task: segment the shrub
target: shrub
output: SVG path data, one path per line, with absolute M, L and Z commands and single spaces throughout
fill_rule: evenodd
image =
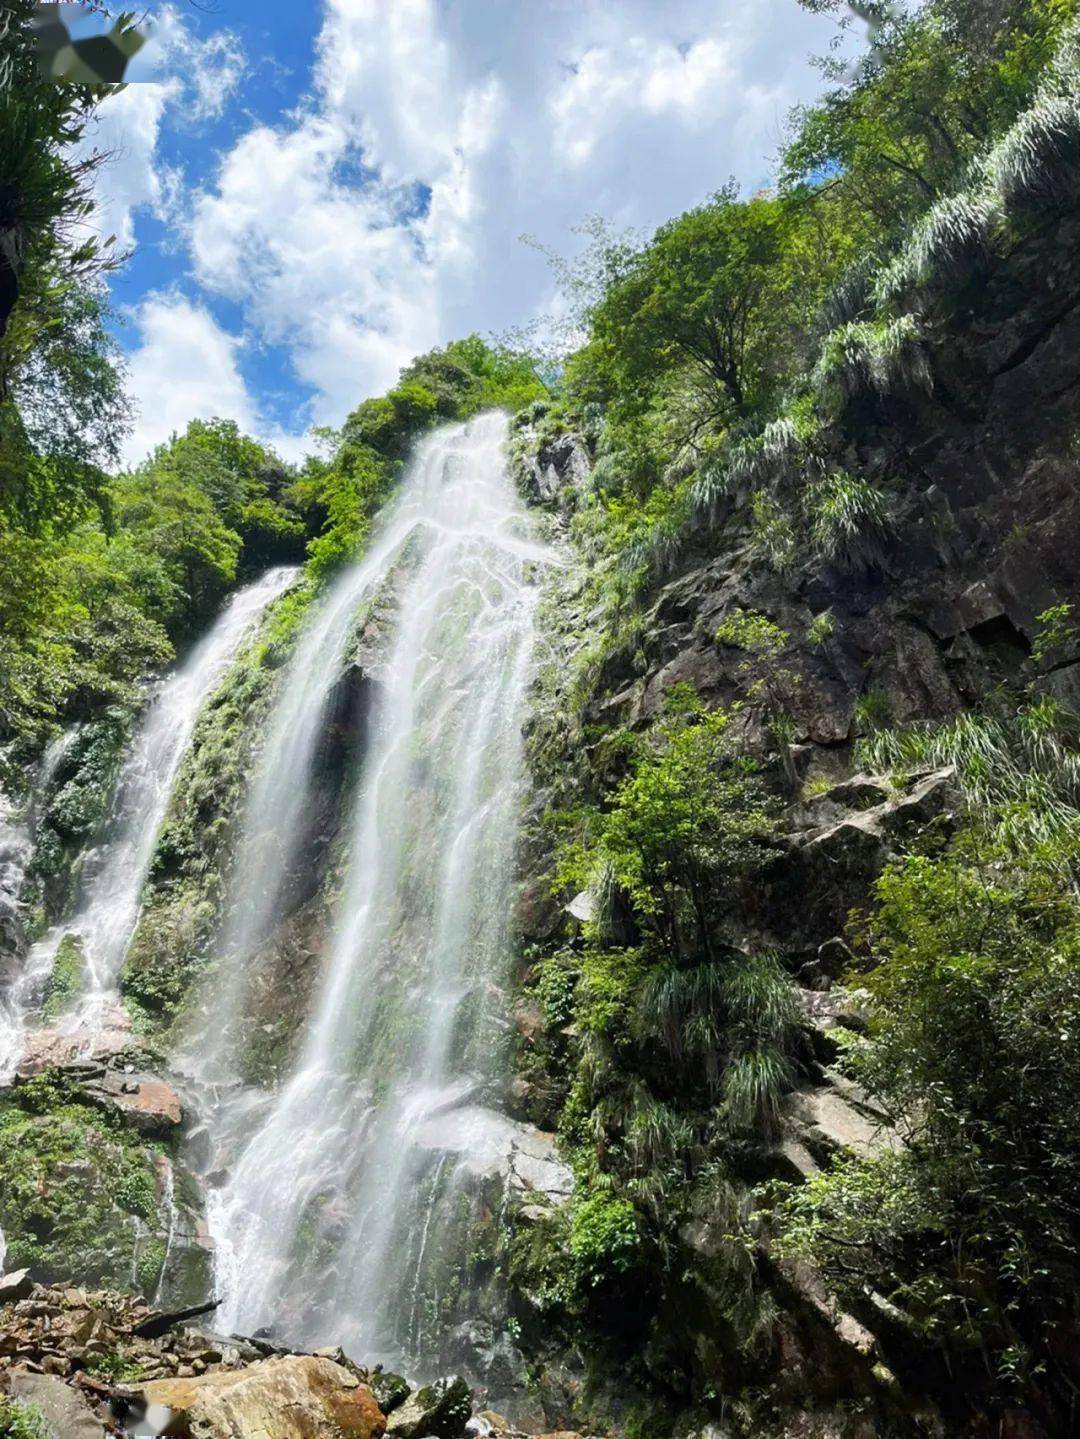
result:
M 890 528 L 890 503 L 884 492 L 866 480 L 843 471 L 837 471 L 816 482 L 807 490 L 806 505 L 810 520 L 810 538 L 816 552 L 829 561 L 852 569 L 870 563 L 880 555 L 881 543 Z
M 569 1246 L 575 1284 L 580 1289 L 594 1289 L 616 1276 L 625 1274 L 637 1265 L 640 1254 L 640 1239 L 636 1213 L 633 1205 L 627 1200 L 601 1190 L 575 1202 L 571 1215 Z
M 870 395 L 884 398 L 898 391 L 928 391 L 933 387 L 929 364 L 919 325 L 914 315 L 906 314 L 897 318 L 844 325 L 826 336 L 814 374 L 817 391 L 824 396 L 835 390 L 844 401 Z
M 835 618 L 830 610 L 825 610 L 814 616 L 807 628 L 806 637 L 809 644 L 815 648 L 819 648 L 827 642 L 835 632 Z
M 1080 181 L 1080 103 L 1075 96 L 1043 95 L 1017 122 L 991 154 L 988 164 L 988 171 L 1004 202 L 1010 209 L 1058 204 L 1074 197 Z
M 848 1056 L 858 1080 L 893 1123 L 903 1144 L 867 1157 L 841 1159 L 805 1186 L 786 1191 L 780 1209 L 787 1244 L 822 1266 L 836 1288 L 854 1295 L 869 1285 L 889 1295 L 914 1328 L 934 1336 L 951 1351 L 975 1350 L 993 1357 L 999 1387 L 1031 1397 L 1065 1379 L 1053 1340 L 1056 1323 L 1070 1313 L 1080 1272 L 1080 1227 L 1074 1201 L 1080 1174 L 1080 920 L 1074 892 L 1062 888 L 1052 854 L 1015 855 L 975 835 L 963 835 L 945 857 L 909 857 L 891 866 L 877 883 L 878 909 L 871 926 L 871 957 L 859 976 L 870 1003 L 869 1043 Z

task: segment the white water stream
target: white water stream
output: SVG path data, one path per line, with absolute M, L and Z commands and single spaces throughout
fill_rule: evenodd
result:
M 448 1235 L 460 1211 L 461 1141 L 445 1146 L 443 1137 L 464 1127 L 482 1150 L 486 1111 L 479 1107 L 503 1031 L 499 991 L 509 964 L 524 703 L 531 662 L 536 591 L 530 581 L 532 565 L 550 557 L 528 537 L 526 516 L 504 467 L 504 418 L 491 414 L 423 441 L 367 557 L 340 578 L 313 618 L 286 675 L 253 785 L 223 950 L 228 960 L 212 1010 L 218 1035 L 229 1035 L 229 1016 L 244 1012 L 245 981 L 279 909 L 283 884 L 301 832 L 319 730 L 363 602 L 396 575 L 392 612 L 382 639 L 366 751 L 348 828 L 332 933 L 292 1072 L 254 1121 L 250 1092 L 223 1086 L 211 1123 L 218 1155 L 232 1157 L 228 1180 L 209 1200 L 224 1326 L 248 1333 L 270 1323 L 311 1341 L 342 1343 L 368 1360 L 418 1355 L 449 1263 Z M 221 1076 L 236 1060 L 226 1037 L 201 1058 L 202 1077 Z
M 175 671 L 163 681 L 141 721 L 121 769 L 109 819 L 100 843 L 88 854 L 80 879 L 79 896 L 72 917 L 55 926 L 34 946 L 20 972 L 0 1001 L 0 1079 L 10 1074 L 21 1058 L 27 1026 L 64 934 L 75 934 L 81 941 L 85 964 L 85 991 L 74 1013 L 65 1019 L 65 1027 L 93 1032 L 115 996 L 121 968 L 139 918 L 142 896 L 158 835 L 183 756 L 191 741 L 198 714 L 269 603 L 293 583 L 297 571 L 282 566 L 235 594 L 207 633 Z

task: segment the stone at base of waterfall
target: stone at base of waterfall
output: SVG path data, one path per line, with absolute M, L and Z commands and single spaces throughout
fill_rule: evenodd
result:
M 385 1370 L 379 1369 L 369 1375 L 369 1383 L 376 1400 L 383 1412 L 389 1417 L 409 1397 L 410 1385 L 402 1376 Z
M 30 1078 L 46 1069 L 65 1068 L 77 1063 L 100 1067 L 109 1066 L 133 1046 L 134 1039 L 130 1017 L 117 1004 L 103 1010 L 94 1029 L 79 1027 L 68 1029 L 61 1025 L 31 1030 L 26 1037 L 23 1053 L 16 1072 L 20 1078 Z
M 455 1439 L 464 1434 L 472 1412 L 471 1390 L 465 1379 L 459 1375 L 439 1379 L 415 1391 L 391 1415 L 387 1423 L 387 1435 L 399 1439 Z
M 315 1356 L 270 1358 L 237 1371 L 217 1371 L 191 1378 L 165 1379 L 138 1386 L 136 1391 L 147 1406 L 156 1406 L 169 1412 L 167 1433 L 180 1439 L 325 1439 L 330 1433 L 343 1439 L 380 1439 L 386 1430 L 386 1420 L 367 1385 L 332 1360 Z

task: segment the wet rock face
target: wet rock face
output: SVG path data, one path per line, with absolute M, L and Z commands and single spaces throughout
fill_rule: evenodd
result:
M 31 851 L 30 839 L 23 824 L 12 813 L 4 796 L 0 793 L 0 984 L 6 983 L 16 963 L 26 951 L 25 915 L 22 900 L 23 885 Z
M 0 1222 L 7 1232 L 10 1262 L 28 1265 L 35 1279 L 64 1275 L 80 1281 L 123 1283 L 150 1295 L 190 1302 L 204 1298 L 209 1281 L 211 1254 L 198 1186 L 175 1153 L 185 1114 L 180 1095 L 169 1081 L 146 1068 L 152 1057 L 135 1038 L 125 1015 L 107 1013 L 98 1034 L 64 1028 L 33 1030 L 13 1083 L 0 1091 L 0 1118 L 5 1134 L 0 1149 Z

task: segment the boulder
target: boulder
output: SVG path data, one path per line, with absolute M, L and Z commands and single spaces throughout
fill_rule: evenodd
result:
M 794 1140 L 815 1155 L 824 1156 L 837 1150 L 845 1150 L 864 1156 L 886 1149 L 899 1148 L 900 1140 L 884 1115 L 877 1111 L 857 1086 L 836 1076 L 830 1076 L 829 1082 L 821 1087 L 797 1089 L 790 1097 L 788 1121 Z
M 12 1397 L 21 1403 L 34 1406 L 43 1417 L 48 1431 L 59 1439 L 106 1439 L 107 1431 L 92 1412 L 82 1394 L 56 1375 L 35 1373 L 15 1368 L 10 1375 L 10 1386 Z
M 847 989 L 838 985 L 826 990 L 814 990 L 798 987 L 793 988 L 793 998 L 808 1027 L 827 1033 L 839 1028 L 860 1032 L 865 1031 L 869 1022 L 868 992 L 862 989 Z
M 332 1360 L 315 1356 L 292 1356 L 265 1360 L 238 1371 L 222 1370 L 188 1378 L 163 1379 L 138 1386 L 136 1392 L 147 1407 L 168 1412 L 168 1433 L 180 1439 L 325 1439 L 330 1433 L 343 1439 L 380 1439 L 386 1429 L 386 1420 L 369 1387 Z
M 103 1107 L 113 1109 L 130 1127 L 143 1134 L 161 1136 L 167 1134 L 182 1122 L 183 1112 L 178 1093 L 165 1080 L 150 1076 L 126 1076 L 109 1072 L 99 1082 L 85 1086 L 88 1097 L 101 1103 Z
M 402 1376 L 379 1368 L 368 1377 L 372 1392 L 383 1413 L 388 1416 L 401 1406 L 409 1396 L 410 1386 Z
M 455 1439 L 464 1433 L 472 1411 L 471 1392 L 465 1379 L 459 1375 L 438 1379 L 412 1393 L 387 1421 L 386 1433 L 400 1439 Z
M 87 1073 L 100 1074 L 105 1068 L 118 1062 L 136 1043 L 129 1017 L 118 1004 L 105 1007 L 96 1018 L 96 1027 L 81 1026 L 70 1028 L 54 1026 L 31 1030 L 26 1037 L 17 1073 L 20 1078 L 28 1078 L 46 1069 L 63 1069 L 76 1078 Z
M 27 1298 L 33 1289 L 33 1282 L 29 1269 L 25 1268 L 20 1270 L 10 1272 L 0 1277 L 0 1306 L 18 1301 Z

